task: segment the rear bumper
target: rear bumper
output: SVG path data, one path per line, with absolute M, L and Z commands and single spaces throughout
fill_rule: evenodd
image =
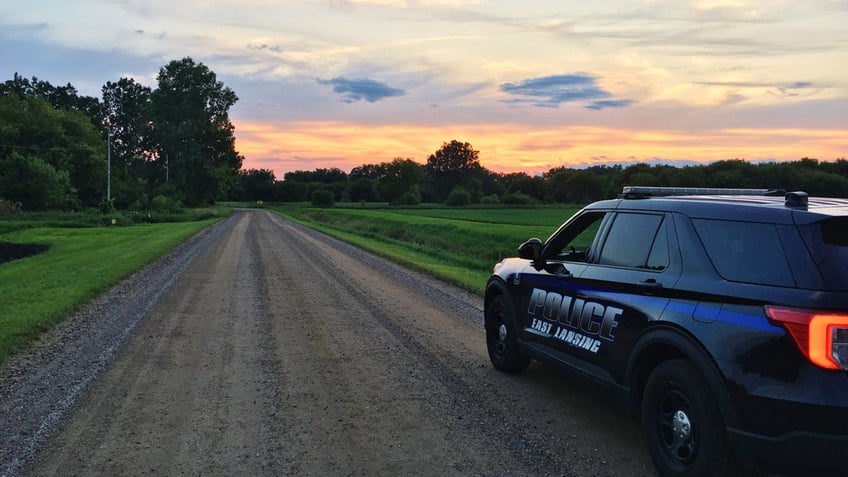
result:
M 737 460 L 742 465 L 782 476 L 848 476 L 848 377 L 846 373 L 823 370 L 803 362 L 792 367 L 787 364 L 781 379 L 750 373 L 746 374 L 736 368 L 736 376 L 745 376 L 745 382 L 729 384 L 735 391 L 732 398 L 735 419 L 726 420 L 729 440 Z
M 848 435 L 840 435 L 804 432 L 793 432 L 778 436 L 765 436 L 728 428 L 728 437 L 738 462 L 744 466 L 771 473 L 789 476 L 827 476 L 844 475 L 848 469 Z

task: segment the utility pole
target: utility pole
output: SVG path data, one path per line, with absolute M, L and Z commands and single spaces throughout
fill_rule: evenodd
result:
M 107 201 L 111 201 L 111 128 L 109 128 L 107 134 Z

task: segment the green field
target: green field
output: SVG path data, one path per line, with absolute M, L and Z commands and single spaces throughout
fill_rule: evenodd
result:
M 62 222 L 60 227 L 36 227 L 37 223 L 29 219 L 22 221 L 1 220 L 0 229 L 14 230 L 0 234 L 0 241 L 18 243 L 34 243 L 50 245 L 49 250 L 41 254 L 0 264 L 0 364 L 11 354 L 28 346 L 39 334 L 79 309 L 85 304 L 126 277 L 165 254 L 200 230 L 221 219 L 220 216 L 203 220 L 178 223 L 142 224 L 124 227 L 71 227 Z
M 531 237 L 545 239 L 576 211 L 578 207 L 522 208 L 477 208 L 457 209 L 437 208 L 385 209 L 335 208 L 323 209 L 299 206 L 281 206 L 273 208 L 280 214 L 362 248 L 384 256 L 410 267 L 424 271 L 475 293 L 481 293 L 494 264 L 506 257 L 515 255 L 519 244 Z

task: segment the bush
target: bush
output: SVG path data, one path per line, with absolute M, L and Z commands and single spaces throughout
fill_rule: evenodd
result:
M 335 203 L 334 195 L 331 191 L 324 189 L 317 189 L 312 192 L 311 198 L 311 202 L 313 206 L 318 207 L 332 207 Z
M 446 205 L 451 206 L 463 206 L 471 204 L 471 194 L 465 189 L 461 187 L 455 187 L 449 194 L 445 203 Z
M 151 201 L 151 207 L 154 211 L 161 212 L 177 212 L 183 209 L 183 204 L 179 201 L 171 198 L 164 195 L 156 195 Z
M 404 193 L 396 203 L 397 205 L 412 206 L 419 205 L 421 202 L 421 196 L 417 192 L 409 191 Z
M 480 201 L 481 205 L 496 205 L 500 204 L 500 200 L 496 194 L 492 194 L 492 195 L 482 197 Z
M 114 213 L 116 210 L 114 199 L 106 199 L 104 198 L 101 202 L 99 206 L 100 212 L 105 215 Z
M 531 197 L 525 194 L 518 192 L 510 193 L 505 195 L 501 201 L 503 204 L 514 205 L 529 205 L 534 201 Z

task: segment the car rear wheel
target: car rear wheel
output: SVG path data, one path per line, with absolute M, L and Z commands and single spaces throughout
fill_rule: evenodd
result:
M 642 403 L 642 432 L 653 462 L 662 476 L 704 477 L 727 475 L 733 466 L 727 449 L 720 412 L 704 378 L 689 362 L 682 360 L 673 360 L 662 363 L 652 372 L 645 385 Z
M 498 370 L 510 373 L 520 373 L 529 366 L 530 358 L 522 355 L 518 347 L 515 321 L 509 309 L 503 296 L 496 296 L 487 308 L 485 319 L 486 338 L 488 353 L 493 366 Z

